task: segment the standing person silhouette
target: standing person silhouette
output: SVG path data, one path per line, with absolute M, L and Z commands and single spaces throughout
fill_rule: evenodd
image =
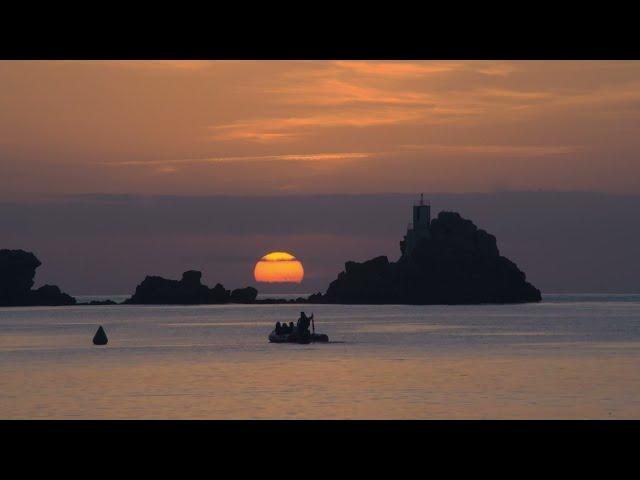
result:
M 298 333 L 302 335 L 307 335 L 311 332 L 309 332 L 309 327 L 313 318 L 312 314 L 311 317 L 307 317 L 305 313 L 304 312 L 300 312 L 300 318 L 298 319 L 297 326 Z

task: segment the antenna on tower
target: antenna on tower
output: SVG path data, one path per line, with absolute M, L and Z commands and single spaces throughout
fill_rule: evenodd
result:
M 421 206 L 424 205 L 423 194 L 422 192 L 420 195 L 420 204 Z

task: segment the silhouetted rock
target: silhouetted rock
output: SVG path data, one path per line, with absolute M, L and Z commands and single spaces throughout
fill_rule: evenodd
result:
M 0 253 L 0 306 L 45 306 L 72 305 L 76 303 L 75 299 L 67 294 L 61 292 L 57 286 L 45 285 L 36 290 L 31 290 L 34 284 L 35 271 L 42 264 L 33 253 L 22 250 L 10 250 L 2 249 Z
M 50 285 L 45 285 L 30 293 L 33 305 L 49 306 L 68 305 L 72 305 L 76 304 L 76 300 L 68 294 L 61 292 L 58 286 Z
M 202 274 L 198 271 L 191 270 L 184 272 L 180 281 L 167 279 L 157 276 L 147 276 L 143 282 L 137 287 L 133 296 L 125 301 L 126 304 L 220 304 L 232 302 L 237 303 L 253 303 L 257 295 L 257 289 L 250 287 L 234 290 L 233 293 L 225 289 L 223 285 L 218 283 L 212 289 L 201 283 Z
M 290 303 L 290 301 L 286 299 L 269 298 L 265 298 L 263 299 L 257 299 L 252 303 L 259 304 L 285 304 Z
M 81 303 L 77 305 L 80 305 L 98 306 L 109 305 L 117 305 L 117 302 L 116 302 L 112 300 L 108 299 L 106 300 L 93 300 L 89 302 L 85 303 Z
M 413 304 L 466 304 L 535 302 L 541 300 L 541 292 L 525 280 L 525 274 L 510 260 L 500 255 L 494 236 L 478 228 L 470 221 L 453 212 L 442 212 L 429 224 L 429 236 L 418 240 L 414 249 L 395 263 L 390 262 L 384 255 L 362 263 L 346 262 L 345 269 L 329 286 L 325 295 L 312 295 L 308 300 L 320 303 Z
M 231 293 L 230 301 L 233 303 L 254 303 L 256 299 L 258 292 L 255 288 L 251 287 L 246 287 L 233 290 Z
M 323 298 L 323 296 L 321 292 L 319 292 L 309 296 L 305 301 L 309 303 L 321 303 Z
M 202 285 L 201 282 L 202 273 L 200 271 L 190 270 L 183 273 L 182 278 L 182 284 L 187 288 L 198 288 Z
M 96 333 L 93 338 L 93 344 L 96 345 L 105 345 L 108 343 L 108 339 L 106 333 L 101 325 L 99 327 Z
M 41 264 L 34 254 L 21 250 L 8 250 L 4 249 L 0 251 L 0 301 L 16 298 L 18 298 L 30 291 L 34 284 L 35 271 Z
M 210 291 L 209 297 L 210 299 L 210 303 L 226 303 L 230 301 L 230 291 L 225 289 L 223 285 L 218 282 Z

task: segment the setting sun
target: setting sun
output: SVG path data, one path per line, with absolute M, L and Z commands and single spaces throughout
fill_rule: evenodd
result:
M 300 283 L 304 276 L 304 270 L 301 262 L 292 255 L 285 252 L 272 252 L 262 257 L 257 263 L 254 270 L 254 277 L 257 282 L 278 283 Z

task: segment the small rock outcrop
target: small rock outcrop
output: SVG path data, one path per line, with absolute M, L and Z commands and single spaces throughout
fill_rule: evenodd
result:
M 141 284 L 137 286 L 134 295 L 125 301 L 126 304 L 215 304 L 222 304 L 231 302 L 238 303 L 253 303 L 257 295 L 257 290 L 251 287 L 229 291 L 219 282 L 212 289 L 201 283 L 202 272 L 191 270 L 183 273 L 181 280 L 172 280 L 157 276 L 147 276 Z
M 96 345 L 105 345 L 108 343 L 108 339 L 105 331 L 102 326 L 99 326 L 99 327 L 96 333 L 93 338 L 93 344 Z
M 36 290 L 32 290 L 36 269 L 42 264 L 33 253 L 22 250 L 13 250 L 1 249 L 0 254 L 0 306 L 49 306 L 74 305 L 77 301 L 68 294 L 61 292 L 57 286 L 45 285 Z
M 242 303 L 247 304 L 254 303 L 257 297 L 258 292 L 256 288 L 250 287 L 236 289 L 231 292 L 230 301 L 233 303 Z
M 81 304 L 80 305 L 98 306 L 113 305 L 117 305 L 117 302 L 116 302 L 112 300 L 108 299 L 106 300 L 93 300 L 89 302 Z
M 467 304 L 536 302 L 541 300 L 540 291 L 526 281 L 525 275 L 512 261 L 500 255 L 494 236 L 478 228 L 470 221 L 453 212 L 441 212 L 436 219 L 430 221 L 428 237 L 419 239 L 414 249 L 402 256 L 398 262 L 390 262 L 385 255 L 360 263 L 347 261 L 345 268 L 329 286 L 325 295 L 314 295 L 308 300 L 320 303 L 391 304 Z
M 49 306 L 66 305 L 76 305 L 76 300 L 68 294 L 62 292 L 58 286 L 52 285 L 45 285 L 31 292 L 32 304 L 35 305 Z

